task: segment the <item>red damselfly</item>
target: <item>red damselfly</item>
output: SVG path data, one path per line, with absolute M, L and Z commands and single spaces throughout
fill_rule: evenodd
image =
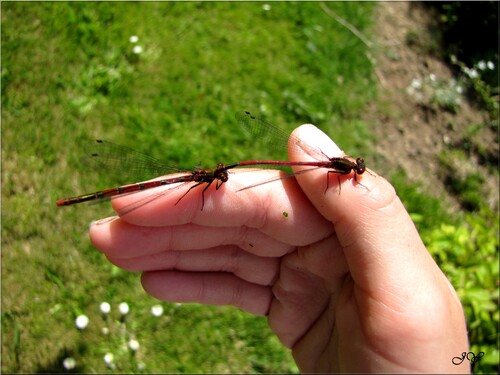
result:
M 260 118 L 254 116 L 249 112 L 246 111 L 235 116 L 244 129 L 255 137 L 284 147 L 287 145 L 289 137 L 292 137 L 292 145 L 299 147 L 314 158 L 324 160 L 302 162 L 298 161 L 257 160 L 250 160 L 237 163 L 240 166 L 256 166 L 260 165 L 281 166 L 310 166 L 315 168 L 304 170 L 298 173 L 303 173 L 318 168 L 326 168 L 330 169 L 327 173 L 327 182 L 326 191 L 329 186 L 329 177 L 332 173 L 337 174 L 339 185 L 339 194 L 340 192 L 340 176 L 349 174 L 354 171 L 354 178 L 357 183 L 357 176 L 362 174 L 366 171 L 364 159 L 359 157 L 355 160 L 349 157 L 329 157 L 320 150 L 310 145 L 305 144 L 299 139 L 291 135 L 289 135 L 279 128 L 267 122 Z M 240 191 L 248 189 L 257 185 L 252 185 L 240 189 Z M 297 174 L 297 173 L 287 176 L 291 177 Z M 265 182 L 272 182 L 273 180 Z
M 134 150 L 109 142 L 101 140 L 95 140 L 92 144 L 88 157 L 90 157 L 90 161 L 100 167 L 111 168 L 115 167 L 125 171 L 147 173 L 151 176 L 156 175 L 164 175 L 174 173 L 184 173 L 184 175 L 168 178 L 125 185 L 120 186 L 74 197 L 60 199 L 56 201 L 56 206 L 67 206 L 85 202 L 100 200 L 109 199 L 140 191 L 178 183 L 183 183 L 196 182 L 177 200 L 176 205 L 183 198 L 193 189 L 203 184 L 206 184 L 202 191 L 202 211 L 205 203 L 204 194 L 214 181 L 216 181 L 216 191 L 222 186 L 222 184 L 228 181 L 228 169 L 236 167 L 237 164 L 230 165 L 218 164 L 215 169 L 207 168 L 195 168 L 191 171 L 168 165 L 152 157 Z M 155 197 L 147 201 L 149 201 L 157 198 Z M 148 203 L 140 201 L 143 204 Z

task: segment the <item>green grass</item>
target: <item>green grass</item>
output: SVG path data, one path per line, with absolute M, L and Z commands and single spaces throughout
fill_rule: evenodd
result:
M 284 153 L 253 142 L 238 126 L 233 114 L 246 109 L 289 131 L 306 121 L 317 124 L 350 154 L 376 158 L 370 147 L 370 127 L 361 120 L 366 104 L 376 99 L 375 83 L 365 44 L 323 12 L 318 3 L 271 3 L 271 11 L 264 11 L 261 3 L 102 2 L 98 3 L 3 2 L 2 11 L 2 372 L 60 372 L 63 359 L 69 356 L 76 358 L 76 372 L 112 372 L 102 360 L 105 353 L 114 352 L 117 372 L 139 372 L 137 365 L 144 362 L 144 372 L 298 372 L 289 352 L 283 349 L 263 318 L 254 317 L 232 308 L 162 303 L 166 313 L 157 319 L 150 314 L 151 306 L 160 303 L 142 292 L 138 275 L 127 273 L 110 265 L 90 244 L 87 234 L 89 222 L 112 214 L 109 205 L 56 208 L 54 200 L 134 181 L 134 176 L 111 177 L 108 172 L 89 170 L 80 161 L 84 141 L 98 137 L 135 148 L 156 157 L 189 169 L 201 163 L 207 166 L 250 158 L 284 157 Z M 465 256 L 474 257 L 478 252 L 493 261 L 499 248 L 494 225 L 497 215 L 458 216 L 452 220 L 442 209 L 439 202 L 428 197 L 418 187 L 405 185 L 404 176 L 397 174 L 391 177 L 433 255 L 440 263 L 465 301 L 474 347 L 494 358 L 495 326 L 498 322 L 498 311 L 491 311 L 492 296 L 497 289 L 498 271 L 491 263 L 466 263 L 471 276 L 458 271 Z M 365 33 L 370 33 L 374 3 L 327 3 L 335 12 Z M 75 328 L 74 319 L 82 313 L 90 317 L 90 327 L 80 332 Z M 137 34 L 144 53 L 135 56 L 128 38 Z M 132 356 L 125 343 L 134 337 L 142 344 L 137 354 Z M 107 300 L 114 310 L 105 320 L 99 311 L 99 303 Z M 125 300 L 132 309 L 123 322 L 116 309 Z M 466 254 L 448 255 L 439 245 L 444 243 L 451 248 L 465 249 Z M 473 297 L 478 287 L 485 287 L 488 296 Z M 100 331 L 105 325 L 111 330 L 107 336 Z
M 365 104 L 375 97 L 374 83 L 364 44 L 326 14 L 317 3 L 271 3 L 271 11 L 264 11 L 261 3 L 2 3 L 2 372 L 62 371 L 61 362 L 67 355 L 76 358 L 76 372 L 109 372 L 102 358 L 107 351 L 114 352 L 118 372 L 137 371 L 137 363 L 144 362 L 146 372 L 297 372 L 289 351 L 283 349 L 262 318 L 257 318 L 228 307 L 163 304 L 166 314 L 156 319 L 148 312 L 157 302 L 142 291 L 138 276 L 111 267 L 90 244 L 87 235 L 89 221 L 111 215 L 109 205 L 56 208 L 55 199 L 134 181 L 134 176 L 112 179 L 105 173 L 86 169 L 80 162 L 83 141 L 97 137 L 126 145 L 187 168 L 200 163 L 210 167 L 219 161 L 228 162 L 251 157 L 284 157 L 283 153 L 255 146 L 233 118 L 236 112 L 249 109 L 288 131 L 303 123 L 312 122 L 323 128 L 346 150 L 356 155 L 366 147 L 366 125 L 359 119 Z M 361 30 L 368 30 L 372 20 L 373 4 L 331 3 L 331 7 Z M 101 301 L 108 301 L 114 310 L 107 324 L 112 332 L 106 337 L 100 332 L 104 322 L 98 309 Z M 124 300 L 132 307 L 125 325 L 119 322 L 115 307 Z M 135 358 L 122 345 L 130 337 L 136 337 L 142 345 Z M 90 317 L 90 327 L 79 333 L 73 321 L 82 313 Z M 137 34 L 144 53 L 135 55 L 129 36 Z

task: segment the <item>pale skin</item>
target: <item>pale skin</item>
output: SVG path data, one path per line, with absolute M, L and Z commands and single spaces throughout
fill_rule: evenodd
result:
M 229 180 L 218 191 L 213 185 L 206 191 L 204 208 L 201 212 L 201 186 L 194 189 L 175 205 L 189 184 L 131 211 L 119 218 L 92 225 L 90 231 L 91 242 L 114 264 L 129 271 L 142 272 L 142 283 L 146 292 L 161 300 L 219 305 L 233 305 L 252 314 L 267 316 L 270 327 L 286 347 L 290 348 L 301 372 L 402 372 L 469 373 L 471 365 L 466 361 L 456 367 L 451 359 L 469 351 L 469 346 L 463 309 L 455 291 L 427 251 L 410 217 L 392 187 L 383 177 L 367 172 L 354 181 L 354 173 L 341 177 L 340 195 L 337 176 L 331 174 L 326 192 L 326 169 L 317 170 L 238 192 L 243 187 L 278 176 L 279 171 L 232 171 Z M 306 143 L 317 145 L 329 157 L 344 155 L 327 136 L 311 125 L 305 125 L 295 130 L 295 135 Z M 149 191 L 113 200 L 113 206 L 118 211 Z M 299 148 L 290 146 L 289 157 L 292 161 L 314 160 Z

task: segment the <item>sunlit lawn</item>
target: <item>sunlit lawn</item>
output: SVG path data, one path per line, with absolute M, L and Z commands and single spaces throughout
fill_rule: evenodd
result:
M 215 372 L 298 372 L 289 351 L 283 348 L 262 317 L 253 317 L 234 308 L 160 302 L 143 293 L 138 276 L 114 268 L 90 244 L 87 233 L 89 222 L 113 214 L 108 203 L 57 208 L 55 200 L 138 181 L 128 170 L 94 170 L 80 160 L 86 141 L 99 138 L 122 144 L 188 169 L 256 158 L 285 158 L 283 151 L 255 141 L 240 128 L 234 114 L 248 109 L 288 132 L 303 123 L 314 123 L 332 137 L 348 154 L 364 156 L 370 168 L 377 169 L 377 157 L 372 150 L 371 125 L 361 121 L 366 105 L 376 100 L 376 83 L 365 45 L 353 33 L 324 12 L 319 3 L 288 3 L 172 2 L 6 2 L 1 3 L 2 13 L 2 372 L 62 372 L 64 359 L 74 358 L 74 372 Z M 390 177 L 419 228 L 427 247 L 455 286 L 464 304 L 474 351 L 487 351 L 482 362 L 494 367 L 499 320 L 494 291 L 498 293 L 498 215 L 489 211 L 448 217 L 437 200 L 427 197 L 418 186 L 407 186 L 404 175 L 396 173 Z M 375 3 L 332 2 L 326 5 L 369 36 Z M 79 331 L 74 320 L 83 314 L 89 318 L 89 326 Z M 117 306 L 125 301 L 131 310 L 123 316 Z M 112 305 L 108 315 L 100 312 L 102 301 Z M 151 309 L 162 305 L 162 316 L 153 316 Z M 130 350 L 131 340 L 140 344 L 136 351 Z
M 288 131 L 302 123 L 313 122 L 330 134 L 343 148 L 353 154 L 368 155 L 366 126 L 359 118 L 364 107 L 375 95 L 371 66 L 363 44 L 322 10 L 318 3 L 272 3 L 267 11 L 261 3 L 103 3 L 3 2 L 2 7 L 2 372 L 61 371 L 64 358 L 74 357 L 77 372 L 296 372 L 290 353 L 283 349 L 268 327 L 265 318 L 254 317 L 232 308 L 161 303 L 143 293 L 138 275 L 126 273 L 111 266 L 88 242 L 88 222 L 112 214 L 109 204 L 56 208 L 55 199 L 137 181 L 122 170 L 116 179 L 104 171 L 89 170 L 80 160 L 84 141 L 97 137 L 123 144 L 186 168 L 257 157 L 285 157 L 279 152 L 255 145 L 238 126 L 233 114 L 244 109 L 255 112 Z M 374 5 L 369 3 L 332 3 L 327 4 L 361 30 L 369 30 Z M 90 318 L 88 327 L 80 331 L 75 326 L 75 318 L 83 313 Z M 131 311 L 123 318 L 117 310 L 119 302 L 128 302 Z M 102 315 L 98 306 L 105 300 L 113 307 L 109 315 Z M 155 318 L 151 313 L 152 305 L 162 304 L 164 315 Z M 141 345 L 134 355 L 127 345 L 132 338 Z M 108 366 L 103 359 L 106 353 L 114 353 L 114 363 Z M 139 36 L 136 43 L 129 41 L 132 35 Z

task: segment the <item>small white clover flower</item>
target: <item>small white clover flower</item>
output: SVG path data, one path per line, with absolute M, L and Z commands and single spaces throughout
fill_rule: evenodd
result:
M 104 361 L 108 367 L 109 368 L 111 369 L 115 369 L 114 356 L 113 354 L 108 352 L 108 353 L 105 354 L 103 360 L 104 358 Z
M 138 36 L 134 35 L 133 35 L 129 37 L 129 41 L 132 43 L 137 43 L 139 39 Z
M 108 333 L 110 332 L 108 327 L 103 327 L 101 330 L 102 334 L 106 335 L 110 334 Z
M 262 8 L 264 11 L 269 11 L 271 9 L 271 5 L 269 4 L 264 4 L 263 3 Z
M 495 65 L 494 62 L 490 61 L 488 61 L 487 64 L 488 69 L 493 70 L 495 69 Z
M 76 327 L 81 330 L 85 329 L 88 326 L 89 322 L 89 318 L 85 315 L 81 314 L 83 315 L 80 315 L 76 318 L 75 323 Z
M 133 47 L 133 53 L 136 54 L 141 54 L 143 52 L 143 48 L 141 46 L 137 45 Z
M 479 74 L 478 73 L 476 69 L 465 68 L 464 70 L 467 75 L 471 78 L 477 78 Z
M 144 362 L 138 362 L 137 365 L 138 372 L 139 371 L 141 372 L 145 370 L 146 366 Z
M 134 339 L 131 339 L 128 343 L 129 348 L 134 352 L 135 352 L 139 349 L 140 345 L 138 341 Z
M 417 89 L 421 88 L 422 84 L 422 83 L 421 79 L 415 78 L 414 78 L 411 83 L 410 86 L 415 89 Z
M 432 73 L 429 75 L 430 80 L 432 81 L 436 81 L 436 75 Z
M 114 356 L 113 354 L 108 352 L 108 353 L 105 354 L 103 360 L 104 358 L 104 362 L 109 365 L 110 363 L 111 365 L 114 361 Z
M 108 314 L 110 312 L 111 308 L 110 304 L 107 302 L 102 302 L 100 305 L 100 311 L 104 314 Z
M 478 69 L 483 70 L 485 70 L 487 66 L 486 62 L 483 60 L 482 60 L 478 62 L 477 65 Z
M 122 315 L 127 315 L 129 312 L 129 305 L 125 302 L 123 302 L 119 304 L 119 310 Z
M 71 357 L 68 357 L 63 360 L 63 367 L 67 370 L 71 370 L 75 368 L 76 364 L 76 363 L 75 359 Z
M 160 317 L 163 314 L 164 310 L 162 306 L 160 305 L 153 305 L 151 309 L 152 315 L 156 317 Z

